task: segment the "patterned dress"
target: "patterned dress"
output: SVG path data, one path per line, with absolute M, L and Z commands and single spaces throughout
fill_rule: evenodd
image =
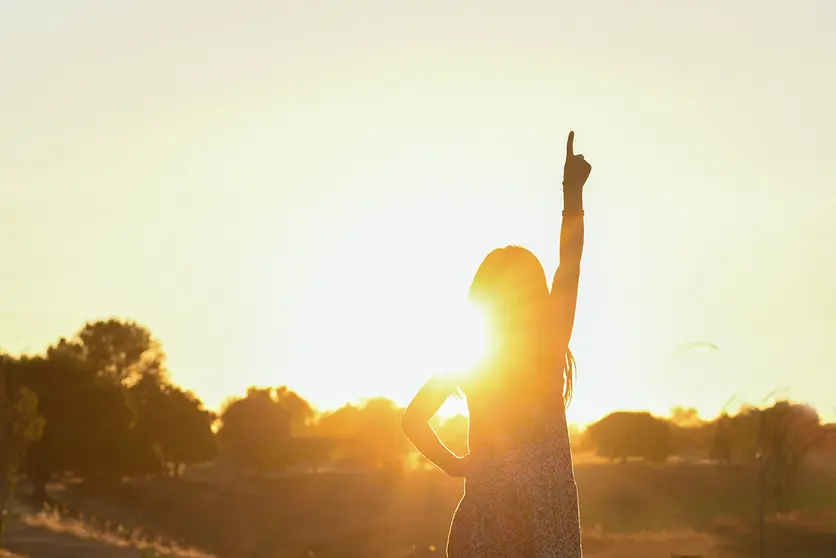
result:
M 526 440 L 509 449 L 479 448 L 471 453 L 470 473 L 465 481 L 465 493 L 458 506 L 450 529 L 447 550 L 448 558 L 582 558 L 582 551 L 577 490 L 574 476 L 565 410 L 558 403 L 532 430 Z
M 582 558 L 582 550 L 578 500 L 563 398 L 563 384 L 559 375 L 529 374 L 535 370 L 562 370 L 562 360 L 567 352 L 576 310 L 580 265 L 584 239 L 584 222 L 582 210 L 564 212 L 560 241 L 560 264 L 554 276 L 551 292 L 555 329 L 545 336 L 546 362 L 541 366 L 509 356 L 492 370 L 485 371 L 491 380 L 474 381 L 460 386 L 467 397 L 470 411 L 470 438 L 472 442 L 468 475 L 465 481 L 465 493 L 456 510 L 449 534 L 447 552 L 449 558 Z M 488 442 L 506 427 L 522 435 L 509 436 L 514 442 L 499 444 Z M 523 381 L 525 377 L 542 379 L 551 377 L 555 382 L 552 387 Z M 521 406 L 525 420 L 505 420 L 508 409 L 519 411 Z

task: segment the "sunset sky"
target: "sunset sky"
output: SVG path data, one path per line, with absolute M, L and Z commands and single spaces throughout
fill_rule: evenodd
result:
M 0 0 L 0 348 L 13 352 L 36 352 L 90 320 L 115 315 L 143 322 L 164 342 L 174 381 L 194 390 L 211 408 L 250 385 L 289 385 L 323 409 L 378 393 L 406 403 L 425 378 L 451 364 L 456 320 L 478 262 L 495 246 L 522 244 L 538 254 L 550 276 L 556 267 L 561 203 L 560 184 L 566 133 L 576 130 L 575 148 L 594 165 L 586 193 L 587 237 L 573 345 L 580 372 L 569 420 L 588 421 L 620 408 L 666 412 L 674 405 L 694 406 L 711 417 L 737 392 L 739 401 L 758 402 L 776 387 L 836 420 L 836 35 L 831 29 L 836 9 L 823 1 L 670 2 L 661 0 L 344 2 L 101 0 Z M 676 350 L 693 341 L 715 342 L 719 349 Z

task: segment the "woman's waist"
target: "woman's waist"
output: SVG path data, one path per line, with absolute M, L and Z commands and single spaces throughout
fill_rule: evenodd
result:
M 515 486 L 521 488 L 537 485 L 536 479 L 552 478 L 551 484 L 562 480 L 574 481 L 570 448 L 566 445 L 542 442 L 520 444 L 514 447 L 501 448 L 494 446 L 478 448 L 470 453 L 466 485 L 469 492 L 486 490 L 491 491 L 501 487 L 511 488 Z
M 560 442 L 564 438 L 568 439 L 568 426 L 563 412 L 552 411 L 548 413 L 542 413 L 512 417 L 504 416 L 499 413 L 488 418 L 475 413 L 471 416 L 469 426 L 469 439 L 471 448 L 501 452 L 539 444 L 545 442 L 553 443 Z
M 506 465 L 525 464 L 537 460 L 543 460 L 555 455 L 571 452 L 568 438 L 560 435 L 558 431 L 543 431 L 509 439 L 490 438 L 486 439 L 471 439 L 470 446 L 470 456 L 474 461 Z

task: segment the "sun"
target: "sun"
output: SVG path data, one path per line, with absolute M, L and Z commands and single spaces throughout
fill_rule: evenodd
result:
M 436 357 L 438 372 L 445 374 L 459 376 L 466 374 L 487 357 L 489 345 L 489 334 L 488 321 L 483 311 L 476 305 L 470 302 L 465 302 L 451 309 L 444 322 L 440 333 L 441 343 Z

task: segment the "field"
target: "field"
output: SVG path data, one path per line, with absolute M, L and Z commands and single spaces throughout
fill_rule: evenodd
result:
M 120 494 L 95 495 L 74 485 L 52 487 L 52 493 L 68 506 L 63 516 L 40 522 L 40 528 L 60 532 L 68 514 L 83 514 L 88 531 L 121 529 L 123 533 L 140 530 L 155 537 L 179 541 L 181 545 L 197 547 L 220 557 L 355 557 L 442 556 L 449 520 L 461 494 L 461 483 L 433 471 L 400 474 L 295 474 L 273 479 L 212 482 L 176 479 L 129 484 Z M 693 464 L 650 466 L 638 463 L 619 465 L 589 463 L 576 466 L 586 555 L 593 558 L 640 557 L 683 555 L 727 557 L 757 556 L 758 483 L 751 469 Z M 793 517 L 770 517 L 765 528 L 765 542 L 770 558 L 836 558 L 836 478 L 825 472 L 808 470 L 802 475 L 796 488 Z M 55 550 L 38 554 L 16 541 L 14 528 L 9 535 L 9 549 L 34 558 L 63 555 Z M 38 520 L 29 519 L 30 529 L 39 527 Z

